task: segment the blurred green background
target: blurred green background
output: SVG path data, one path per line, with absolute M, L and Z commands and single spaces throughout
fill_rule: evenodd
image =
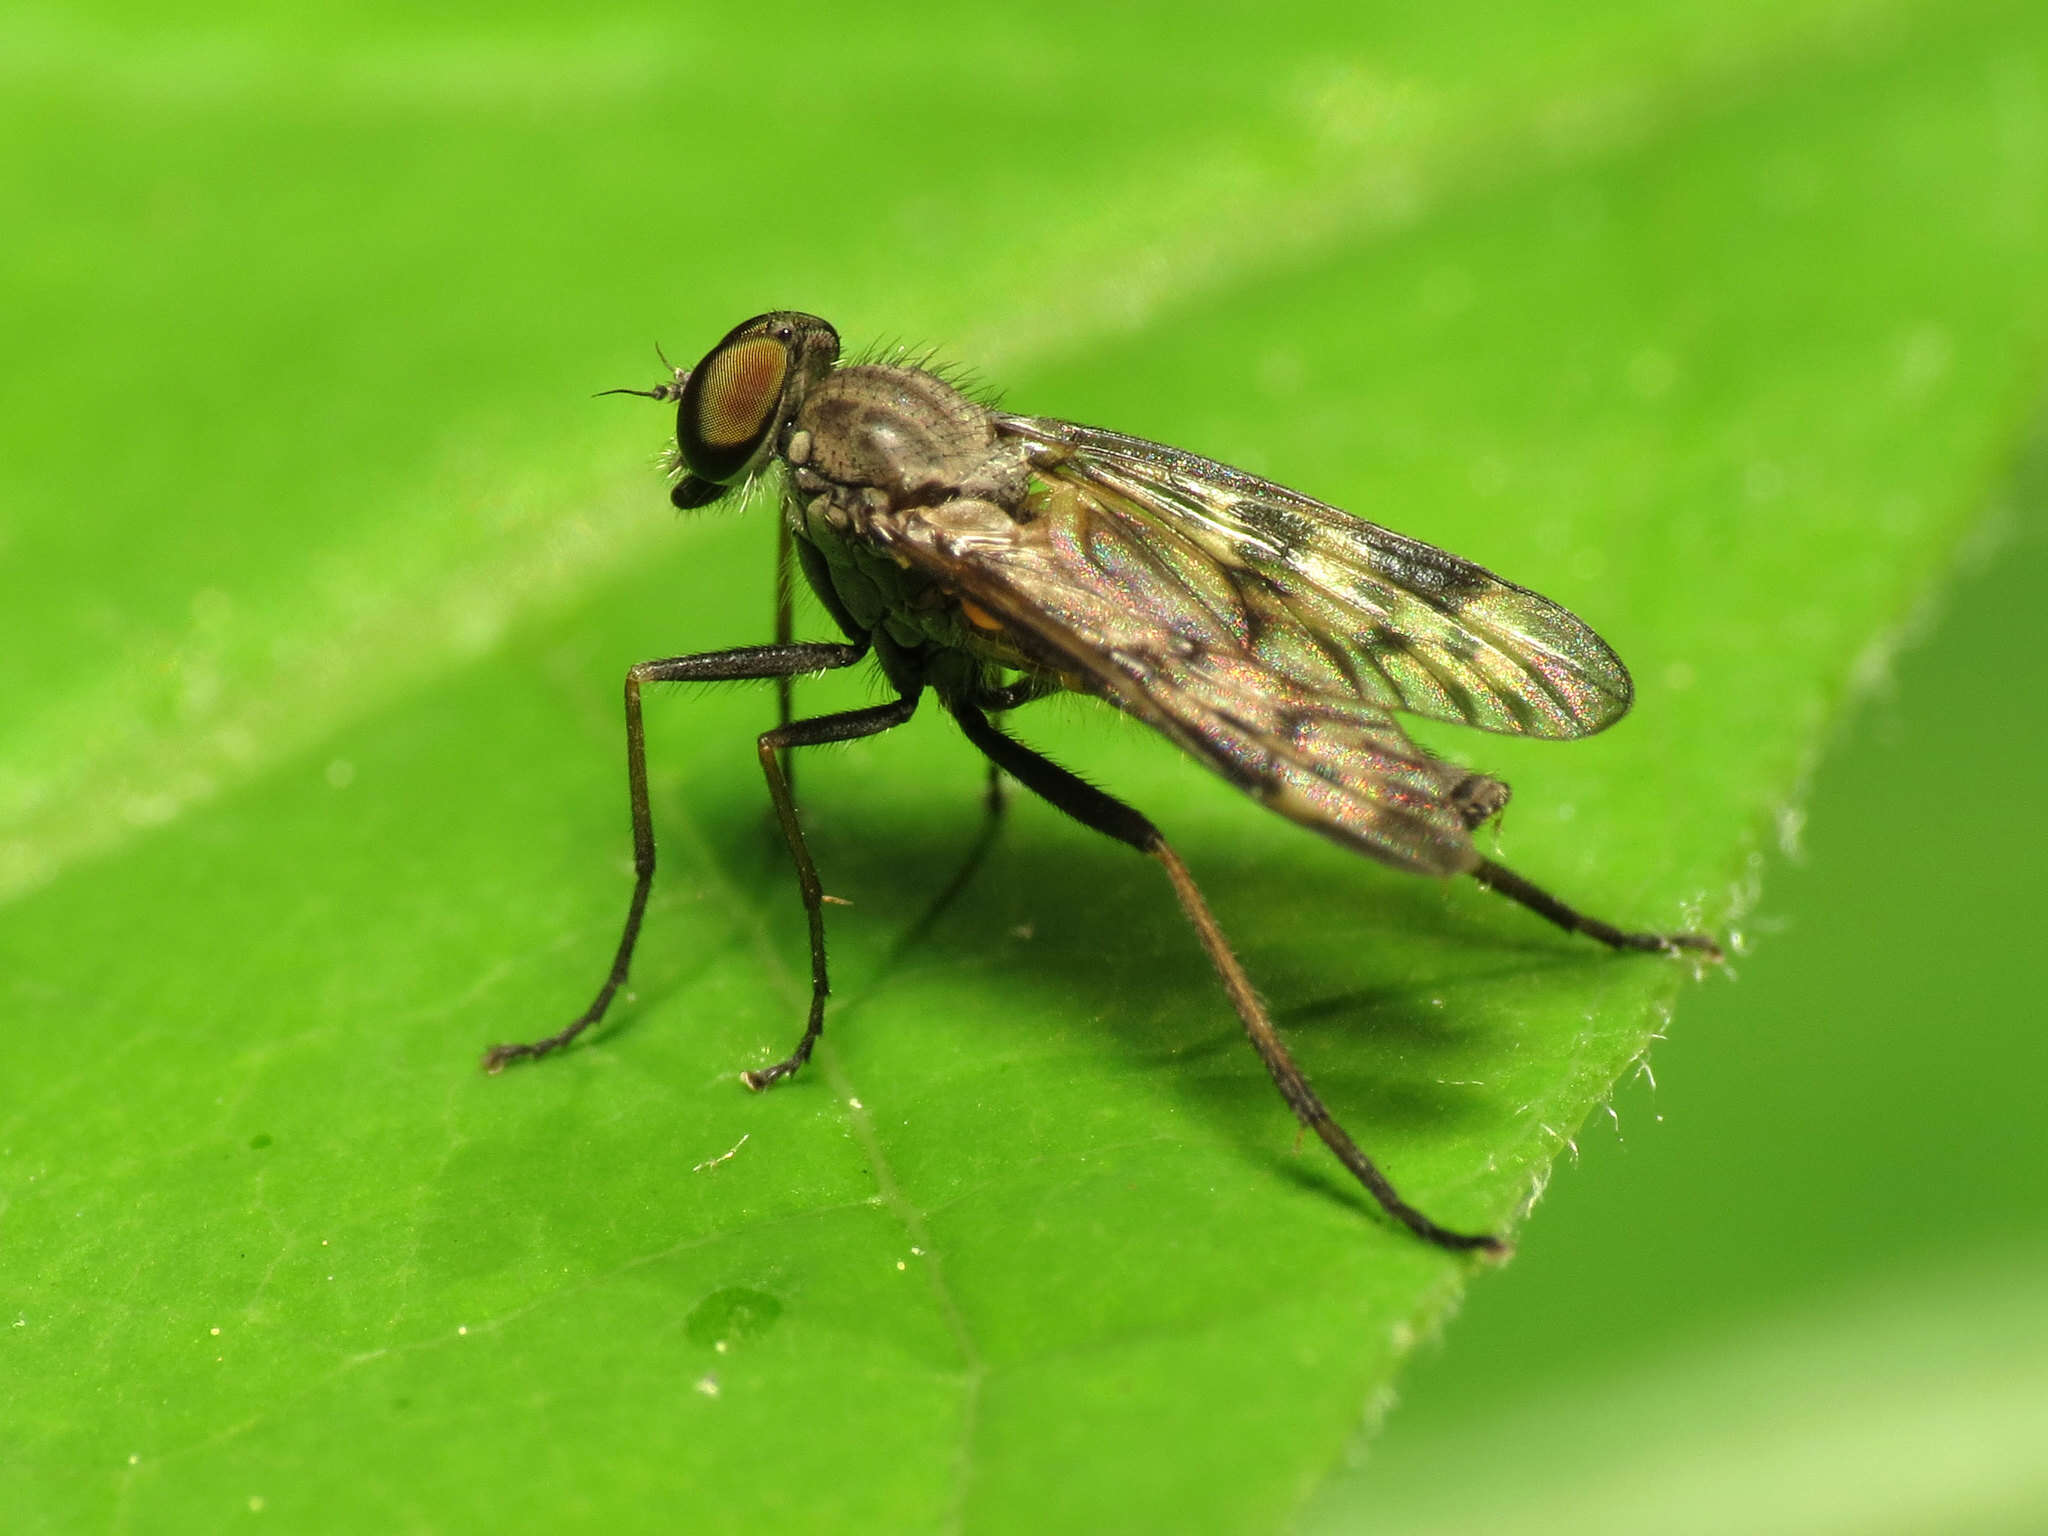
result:
M 859 8 L 209 12 L 16 6 L 0 24 L 0 294 L 0 705 L 0 1500 L 14 1529 L 663 1528 L 2024 1531 L 2048 1526 L 2048 1279 L 2036 970 L 2044 348 L 2048 323 L 2048 19 L 2035 4 L 1832 0 L 1594 6 Z M 668 513 L 656 467 L 663 413 L 590 391 L 651 382 L 748 314 L 787 305 L 826 314 L 853 343 L 936 343 L 1022 407 L 1161 437 L 1277 477 L 1491 564 L 1586 614 L 1636 670 L 1636 716 L 1570 748 L 1428 734 L 1517 785 L 1500 856 L 1604 916 L 1739 934 L 1728 975 L 1589 954 L 1480 892 L 1398 879 L 1296 833 L 1100 710 L 1043 705 L 1027 735 L 1156 814 L 1180 844 L 1325 1095 L 1416 1201 L 1448 1223 L 1515 1227 L 1515 1263 L 1483 1272 L 1390 1232 L 1288 1126 L 1151 869 L 1022 803 L 952 901 L 937 900 L 976 842 L 979 770 L 937 718 L 805 766 L 807 817 L 830 890 L 838 999 L 814 1072 L 762 1098 L 732 1077 L 785 1052 L 801 1017 L 801 921 L 746 747 L 773 707 L 758 690 L 662 695 L 649 714 L 662 871 L 629 1004 L 600 1038 L 541 1069 L 480 1077 L 484 1044 L 552 1029 L 597 980 L 627 892 L 616 691 L 631 660 L 767 636 L 769 518 Z M 874 696 L 843 677 L 805 691 L 816 710 Z

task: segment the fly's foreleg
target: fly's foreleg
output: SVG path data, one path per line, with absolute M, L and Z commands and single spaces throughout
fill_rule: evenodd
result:
M 621 938 L 610 971 L 589 1007 L 563 1030 L 537 1041 L 492 1046 L 483 1057 L 483 1069 L 494 1074 L 510 1061 L 543 1056 L 563 1047 L 601 1019 L 625 981 L 641 927 L 655 869 L 655 848 L 647 788 L 641 690 L 644 685 L 665 682 L 714 682 L 786 678 L 847 667 L 866 655 L 865 644 L 812 643 L 749 647 L 638 663 L 627 674 L 624 690 L 629 796 L 636 880 Z

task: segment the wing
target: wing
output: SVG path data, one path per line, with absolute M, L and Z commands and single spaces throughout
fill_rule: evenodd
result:
M 1240 640 L 1269 676 L 1284 678 L 1317 700 L 1355 702 L 1508 734 L 1564 739 L 1594 733 L 1620 717 L 1629 708 L 1633 689 L 1625 667 L 1599 636 L 1570 612 L 1463 559 L 1237 469 L 1147 440 L 1053 419 L 997 414 L 997 431 L 1021 443 L 1040 477 L 1085 485 L 1134 538 L 1150 542 Z
M 1068 685 L 1104 698 L 1163 732 L 1222 775 L 1284 815 L 1399 868 L 1439 875 L 1462 873 L 1479 863 L 1469 830 L 1505 802 L 1505 786 L 1437 760 L 1410 742 L 1384 706 L 1354 690 L 1318 691 L 1276 671 L 1253 643 L 1255 624 L 1235 601 L 1236 575 L 1115 493 L 1052 471 L 1045 473 L 1016 518 L 992 502 L 968 498 L 877 514 L 867 534 L 875 545 L 955 599 L 963 619 L 993 650 L 1055 674 Z

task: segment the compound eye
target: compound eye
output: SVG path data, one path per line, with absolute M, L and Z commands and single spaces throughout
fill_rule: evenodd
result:
M 750 465 L 775 425 L 789 366 L 789 351 L 782 341 L 770 336 L 757 335 L 723 343 L 688 376 L 679 405 L 678 444 L 691 474 L 720 485 L 736 478 Z

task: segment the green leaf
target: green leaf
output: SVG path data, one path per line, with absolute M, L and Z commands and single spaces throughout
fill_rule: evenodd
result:
M 649 724 L 663 865 L 629 1003 L 587 1047 L 492 1080 L 473 1068 L 484 1044 L 556 1028 L 598 979 L 627 896 L 617 685 L 631 660 L 767 637 L 771 518 L 667 516 L 651 457 L 662 415 L 586 391 L 658 378 L 652 340 L 684 358 L 759 308 L 813 308 L 852 337 L 938 339 L 1022 407 L 1145 433 L 1244 465 L 1481 560 L 1583 612 L 1635 669 L 1636 716 L 1570 748 L 1432 731 L 1432 743 L 1516 783 L 1500 857 L 1587 909 L 1636 925 L 1737 922 L 1772 832 L 1861 673 L 1940 574 L 2008 457 L 2041 380 L 2048 27 L 2032 7 L 1785 3 L 1326 14 L 867 11 L 506 13 L 481 26 L 353 12 L 186 27 L 32 10 L 5 23 L 6 202 L 35 213 L 0 251 L 17 336 L 0 398 L 8 646 L 0 649 L 0 992 L 11 1027 L 0 1114 L 7 1320 L 0 1499 L 24 1528 L 206 1528 L 256 1508 L 303 1529 L 459 1524 L 1269 1529 L 1300 1508 L 1473 1272 L 1390 1228 L 1285 1117 L 1151 866 L 1023 803 L 975 863 L 981 770 L 940 718 L 804 762 L 801 782 L 830 910 L 837 999 L 815 1068 L 762 1098 L 734 1081 L 794 1043 L 805 989 L 801 916 L 751 759 L 773 698 L 741 689 L 663 694 Z M 1402 880 L 1270 818 L 1146 735 L 1078 702 L 1021 716 L 1031 740 L 1153 813 L 1183 850 L 1319 1088 L 1410 1197 L 1447 1224 L 1508 1225 L 1691 984 L 1683 967 L 1591 952 L 1481 891 Z M 805 688 L 817 711 L 873 697 L 861 679 Z

